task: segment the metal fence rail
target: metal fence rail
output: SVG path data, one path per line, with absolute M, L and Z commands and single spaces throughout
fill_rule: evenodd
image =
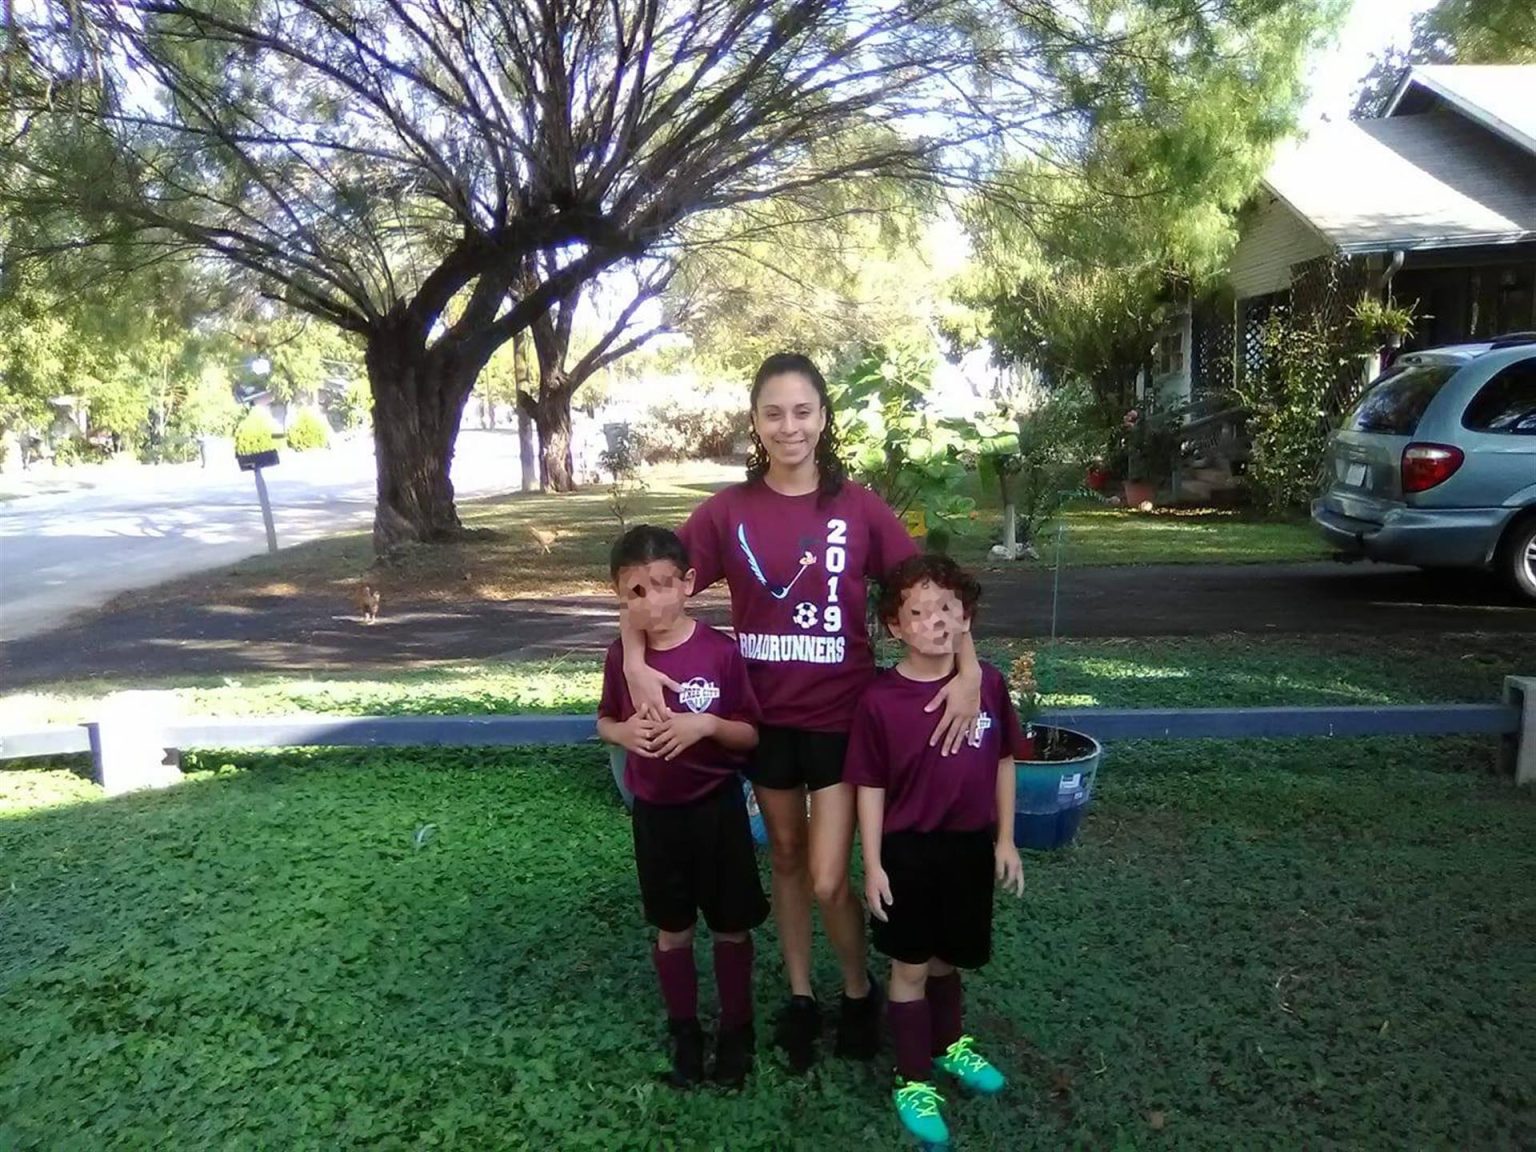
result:
M 326 747 L 500 747 L 584 743 L 597 738 L 592 715 L 283 716 L 228 719 L 157 716 L 155 693 L 127 693 L 104 702 L 101 720 L 93 723 L 0 733 L 0 761 L 90 752 L 98 780 L 111 792 L 171 782 L 178 775 L 167 752 L 191 749 Z M 1041 714 L 1040 722 L 1074 728 L 1102 741 L 1140 739 L 1152 740 L 1481 735 L 1503 737 L 1503 760 L 1522 783 L 1536 778 L 1536 680 L 1510 677 L 1504 703 L 1187 709 L 1054 709 Z
M 1379 736 L 1510 735 L 1520 730 L 1520 710 L 1514 704 L 1453 704 L 1346 707 L 1282 707 L 1202 709 L 1105 709 L 1047 710 L 1038 722 L 1069 727 L 1103 740 L 1148 739 L 1222 739 Z M 596 739 L 595 718 L 590 715 L 510 715 L 342 716 L 295 715 L 231 719 L 187 718 L 157 727 L 166 748 L 410 747 L 415 746 L 485 747 L 581 743 Z M 92 751 L 93 723 L 0 734 L 0 761 Z

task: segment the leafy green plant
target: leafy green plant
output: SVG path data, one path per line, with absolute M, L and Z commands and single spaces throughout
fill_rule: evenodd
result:
M 1258 502 L 1273 513 L 1289 513 L 1304 508 L 1315 490 L 1329 429 L 1326 402 L 1340 376 L 1355 360 L 1341 349 L 1336 336 L 1314 322 L 1296 322 L 1279 310 L 1266 321 L 1260 334 L 1265 366 L 1262 372 L 1245 374 L 1233 388 L 1237 399 L 1249 411 L 1247 426 L 1252 445 L 1248 479 Z
M 625 424 L 609 433 L 609 446 L 599 454 L 599 466 L 611 476 L 608 494 L 609 508 L 618 524 L 620 533 L 626 531 L 637 504 L 649 489 L 639 472 L 642 456 L 641 438 L 633 428 Z
M 1083 475 L 1099 439 L 1093 428 L 1094 400 L 1085 386 L 1068 385 L 1048 396 L 1044 402 L 1020 414 L 1009 405 L 1000 405 L 996 412 L 973 420 L 948 422 L 965 442 L 964 459 L 975 467 L 982 484 L 997 491 L 1004 511 L 1002 543 L 1006 556 L 1029 550 L 1046 526 L 1058 517 L 1073 498 L 1092 498 L 1083 486 Z
M 273 450 L 276 445 L 276 430 L 270 418 L 257 409 L 251 409 L 241 420 L 235 430 L 235 450 L 238 455 L 249 455 Z
M 307 408 L 299 412 L 287 429 L 286 446 L 296 452 L 326 448 L 329 444 L 330 432 L 328 425 L 316 414 Z
M 926 406 L 934 365 L 927 353 L 894 346 L 870 348 L 847 372 L 829 384 L 844 452 L 855 477 L 876 492 L 900 516 L 920 511 L 931 534 L 936 527 L 953 534 L 964 532 L 976 501 L 957 490 L 966 472 L 960 457 L 964 444 L 963 436 L 953 425 L 935 418 Z
M 1385 302 L 1373 294 L 1366 294 L 1351 311 L 1352 334 L 1359 350 L 1365 352 L 1385 345 L 1398 347 L 1414 331 L 1415 317 L 1413 306 L 1399 307 Z

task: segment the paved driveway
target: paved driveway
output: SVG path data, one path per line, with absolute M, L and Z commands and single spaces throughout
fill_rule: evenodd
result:
M 0 686 L 7 688 L 73 678 L 234 674 L 253 671 L 379 671 L 461 660 L 600 651 L 614 636 L 612 603 L 604 597 L 512 602 L 386 603 L 382 620 L 364 627 L 352 606 L 329 594 L 245 598 L 237 604 L 211 604 L 192 610 L 149 602 L 67 625 L 59 630 L 0 645 Z M 1531 634 L 1536 659 L 1536 611 L 1490 580 L 1430 578 L 1413 569 L 1326 564 L 1072 569 L 1062 573 L 1058 634 L 1069 637 L 1294 633 L 1337 636 L 1345 646 L 1352 634 L 1426 636 L 1474 632 Z M 1044 637 L 1051 631 L 1051 574 L 1018 570 L 987 574 L 978 631 L 983 636 Z M 704 618 L 723 624 L 727 619 L 724 602 L 714 594 L 702 603 Z

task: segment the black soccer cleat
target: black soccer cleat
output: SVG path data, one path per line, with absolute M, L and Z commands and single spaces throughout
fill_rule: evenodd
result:
M 704 1078 L 704 1041 L 703 1034 L 697 1019 L 669 1020 L 668 1029 L 672 1043 L 672 1067 L 665 1081 L 674 1088 L 685 1090 L 694 1087 Z
M 877 1054 L 880 1042 L 880 1025 L 884 996 L 879 984 L 871 974 L 869 978 L 869 992 L 864 998 L 852 999 L 845 994 L 841 997 L 840 1010 L 834 1052 L 840 1057 L 871 1061 Z
M 717 1037 L 713 1064 L 710 1071 L 710 1079 L 721 1087 L 734 1090 L 742 1088 L 753 1067 L 755 1050 L 755 1031 L 751 1025 L 736 1029 L 721 1029 Z
M 774 1041 L 775 1045 L 784 1051 L 789 1066 L 795 1073 L 805 1073 L 816 1061 L 816 1044 L 821 1024 L 819 1006 L 812 996 L 793 996 L 777 1018 Z

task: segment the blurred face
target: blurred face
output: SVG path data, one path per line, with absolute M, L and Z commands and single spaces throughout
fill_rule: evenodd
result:
M 769 377 L 762 386 L 752 415 L 754 428 L 772 463 L 782 468 L 794 468 L 814 459 L 815 449 L 826 423 L 827 413 L 813 384 L 798 372 Z
M 969 632 L 970 625 L 957 594 L 925 580 L 904 592 L 901 606 L 896 618 L 887 622 L 892 634 L 912 651 L 925 656 L 938 656 L 955 654 L 960 636 Z
M 687 599 L 692 593 L 695 577 L 694 571 L 681 572 L 671 560 L 659 560 L 645 564 L 621 568 L 616 579 L 616 590 L 622 610 L 627 611 L 637 627 L 647 632 L 663 632 L 679 621 Z

